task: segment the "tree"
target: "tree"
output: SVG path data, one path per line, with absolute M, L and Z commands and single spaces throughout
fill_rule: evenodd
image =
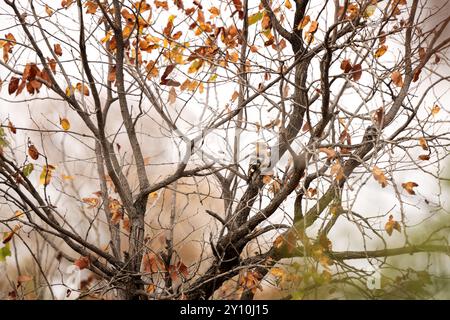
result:
M 309 292 L 338 283 L 350 284 L 369 297 L 373 293 L 363 282 L 374 274 L 352 266 L 352 259 L 379 266 L 391 256 L 437 252 L 448 255 L 449 245 L 438 236 L 441 225 L 422 241 L 411 243 L 407 233 L 417 217 L 409 212 L 420 201 L 424 200 L 421 178 L 401 176 L 403 172 L 421 172 L 434 176 L 448 153 L 448 111 L 445 106 L 446 54 L 450 41 L 446 34 L 450 17 L 440 18 L 440 8 L 429 8 L 418 1 L 269 1 L 228 0 L 216 1 L 97 1 L 65 0 L 59 5 L 36 0 L 24 1 L 4 0 L 2 6 L 6 34 L 0 41 L 4 56 L 0 63 L 4 85 L 2 100 L 27 103 L 29 116 L 17 115 L 10 104 L 2 112 L 0 171 L 3 225 L 6 229 L 0 261 L 14 253 L 18 278 L 11 282 L 27 288 L 39 297 L 54 296 L 52 279 L 64 264 L 91 271 L 80 289 L 83 296 L 135 299 L 168 299 L 253 298 L 265 282 L 288 283 L 297 297 L 306 297 Z M 21 269 L 17 245 L 26 246 L 37 272 L 31 277 Z M 359 232 L 358 241 L 346 250 L 336 250 L 342 243 L 338 232 L 350 226 Z M 361 204 L 368 189 L 376 200 L 389 195 L 387 211 L 381 203 Z M 424 224 L 431 214 L 426 213 L 418 221 Z M 24 293 L 14 289 L 9 296 L 16 297 Z

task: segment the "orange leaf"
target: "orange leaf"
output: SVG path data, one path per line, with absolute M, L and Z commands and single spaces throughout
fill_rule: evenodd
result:
M 387 180 L 383 172 L 379 167 L 375 166 L 374 166 L 372 170 L 372 173 L 376 181 L 378 181 L 382 187 L 383 188 L 387 186 Z
M 427 151 L 429 150 L 427 142 L 425 139 L 426 138 L 421 137 L 420 139 L 419 137 L 419 144 L 422 148 L 423 150 Z
M 394 71 L 391 75 L 391 79 L 396 86 L 398 87 L 402 87 L 403 85 L 403 79 L 401 73 L 398 71 Z
M 415 195 L 415 190 L 414 192 L 413 188 L 418 186 L 418 184 L 414 182 L 405 182 L 407 183 L 402 183 L 402 186 L 409 194 L 414 195 Z
M 398 230 L 396 231 L 401 232 L 401 227 L 399 223 L 399 222 L 394 220 L 392 215 L 390 215 L 389 218 L 388 222 L 385 225 L 385 229 L 389 236 L 391 236 L 393 232 L 393 230 Z
M 62 53 L 62 48 L 60 44 L 55 44 L 54 47 L 54 53 L 59 56 L 62 56 L 63 52 Z
M 431 110 L 431 114 L 434 116 L 438 114 L 441 108 L 437 105 L 434 105 L 432 109 Z
M 386 52 L 388 48 L 386 44 L 385 46 L 384 44 L 380 46 L 376 51 L 374 55 L 375 58 L 378 58 L 384 55 Z
M 305 29 L 304 28 L 310 21 L 310 17 L 311 16 L 307 15 L 305 16 L 304 16 L 300 22 L 297 27 L 298 31 L 299 30 Z

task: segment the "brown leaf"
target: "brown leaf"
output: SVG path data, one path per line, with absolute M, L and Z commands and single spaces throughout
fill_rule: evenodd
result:
M 20 225 L 16 225 L 13 229 L 13 230 L 5 234 L 5 235 L 3 239 L 2 243 L 5 244 L 11 241 L 11 240 L 14 235 L 21 227 Z
M 403 85 L 403 79 L 401 73 L 398 71 L 394 71 L 391 75 L 391 79 L 396 86 L 398 87 L 402 87 Z
M 351 64 L 349 59 L 345 59 L 341 62 L 340 67 L 340 69 L 344 71 L 344 73 L 349 73 L 352 69 L 353 68 Z
M 9 131 L 13 134 L 16 134 L 17 131 L 16 128 L 10 120 L 8 120 L 8 127 Z
M 430 156 L 426 154 L 422 155 L 420 155 L 419 154 L 418 159 L 424 161 L 430 160 Z
M 169 104 L 172 104 L 176 102 L 176 100 L 177 96 L 176 91 L 174 87 L 172 87 L 169 92 L 169 96 L 168 100 Z
M 62 53 L 62 48 L 60 44 L 54 44 L 54 53 L 58 56 L 62 56 L 63 52 Z
M 76 85 L 76 90 L 83 94 L 85 96 L 89 96 L 90 94 L 89 88 L 86 84 L 78 83 Z
M 327 155 L 327 159 L 332 160 L 330 159 L 334 159 L 336 156 L 336 151 L 330 148 L 325 148 L 321 147 L 323 148 L 318 148 L 319 152 L 322 152 L 326 154 Z
M 19 78 L 13 76 L 13 77 L 10 78 L 8 89 L 8 92 L 10 95 L 17 91 L 19 84 Z
M 37 160 L 39 157 L 39 152 L 36 147 L 32 144 L 30 145 L 29 145 L 28 149 L 28 153 L 33 160 Z
M 336 162 L 336 163 L 332 165 L 331 170 L 331 174 L 336 176 L 335 177 L 336 181 L 339 182 L 343 179 L 344 179 L 345 175 L 344 176 L 344 171 L 339 161 Z
M 387 186 L 387 180 L 383 172 L 379 167 L 375 166 L 374 166 L 372 170 L 372 173 L 376 181 L 378 181 L 382 187 L 383 188 Z
M 352 77 L 353 81 L 359 81 L 362 75 L 362 69 L 361 64 L 357 64 L 353 66 L 352 71 Z
M 419 144 L 422 148 L 423 150 L 428 151 L 429 149 L 427 142 L 425 138 L 421 137 L 420 139 L 419 137 Z
M 393 230 L 398 230 L 396 231 L 401 232 L 401 227 L 398 221 L 395 221 L 392 215 L 390 215 L 389 218 L 388 222 L 385 225 L 385 229 L 389 236 L 391 236 L 393 232 Z
M 413 188 L 418 186 L 418 184 L 414 182 L 408 181 L 410 182 L 402 183 L 402 186 L 409 194 L 414 195 L 415 195 L 415 190 L 414 192 Z

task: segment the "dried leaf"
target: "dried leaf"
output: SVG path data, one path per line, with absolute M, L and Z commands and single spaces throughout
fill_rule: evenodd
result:
M 331 160 L 335 158 L 336 156 L 336 151 L 330 148 L 318 148 L 319 152 L 322 152 L 326 154 L 327 155 L 327 159 Z
M 430 156 L 425 154 L 424 155 L 420 155 L 419 154 L 418 159 L 424 161 L 430 160 Z
M 311 16 L 307 15 L 305 16 L 304 16 L 300 22 L 297 27 L 298 31 L 299 30 L 305 29 L 304 28 L 310 21 L 310 17 Z
M 379 58 L 385 54 L 388 48 L 388 46 L 383 44 L 376 50 L 376 51 L 374 55 L 375 58 Z
M 423 150 L 428 151 L 429 149 L 427 142 L 425 138 L 421 137 L 420 139 L 419 137 L 419 144 L 422 148 Z
M 58 56 L 62 56 L 63 52 L 62 53 L 62 48 L 60 44 L 54 44 L 54 53 Z
M 402 187 L 411 195 L 415 195 L 415 190 L 414 192 L 413 188 L 418 186 L 418 184 L 414 182 L 408 181 L 410 182 L 402 183 Z
M 353 81 L 359 81 L 362 75 L 362 69 L 361 64 L 355 64 L 352 69 L 352 77 Z
M 403 85 L 403 79 L 401 73 L 398 71 L 394 71 L 391 75 L 391 79 L 396 86 L 398 87 L 402 87 Z
M 395 221 L 392 215 L 390 215 L 389 218 L 388 222 L 385 225 L 385 229 L 389 236 L 391 236 L 393 232 L 393 230 L 398 230 L 396 231 L 401 232 L 401 227 L 398 221 Z
M 436 116 L 439 112 L 441 110 L 440 106 L 436 105 L 435 104 L 431 110 L 431 114 L 434 116 Z
M 342 71 L 343 69 L 344 73 L 349 73 L 352 69 L 353 68 L 351 64 L 349 59 L 345 59 L 341 62 L 340 67 Z
M 372 173 L 376 181 L 378 181 L 382 187 L 383 188 L 387 186 L 387 180 L 383 172 L 379 167 L 375 166 L 374 166 L 372 170 Z
M 39 157 L 39 152 L 36 147 L 32 144 L 30 145 L 29 145 L 28 149 L 28 153 L 33 160 L 37 160 Z

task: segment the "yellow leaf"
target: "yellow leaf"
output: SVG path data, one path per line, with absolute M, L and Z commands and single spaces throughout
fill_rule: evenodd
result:
M 292 5 L 290 1 L 291 0 L 286 0 L 285 3 L 285 7 L 288 9 L 292 9 Z
M 377 6 L 373 4 L 372 4 L 368 6 L 367 6 L 366 10 L 364 12 L 364 18 L 368 18 L 372 16 L 375 12 L 377 8 Z
M 70 123 L 68 119 L 66 118 L 60 118 L 60 124 L 62 128 L 66 131 L 68 131 L 70 128 Z
M 286 273 L 283 269 L 276 267 L 275 267 L 270 270 L 270 274 L 271 274 L 276 277 L 279 278 L 284 278 L 286 274 Z
M 252 25 L 256 23 L 260 20 L 262 19 L 263 15 L 262 11 L 257 13 L 253 14 L 248 17 L 248 25 Z
M 50 183 L 52 176 L 53 170 L 57 169 L 52 165 L 44 165 L 43 169 L 40 175 L 40 178 L 39 183 L 42 185 L 46 186 Z
M 68 97 L 72 96 L 73 93 L 75 89 L 72 85 L 72 87 L 68 86 L 65 91 L 66 96 Z
M 374 166 L 372 170 L 372 173 L 376 181 L 378 181 L 382 187 L 383 188 L 387 186 L 387 180 L 383 172 L 379 167 L 375 166 Z
M 401 232 L 401 227 L 399 223 L 399 222 L 394 220 L 392 215 L 390 215 L 389 218 L 388 222 L 385 225 L 385 229 L 389 236 L 391 236 L 393 232 L 394 229 L 398 231 L 399 232 Z
M 203 60 L 199 59 L 195 59 L 191 64 L 188 70 L 188 73 L 193 73 L 198 72 L 201 67 L 203 64 Z
M 388 46 L 383 44 L 383 45 L 380 46 L 376 51 L 374 55 L 375 58 L 378 58 L 384 55 L 386 52 L 388 48 Z
M 75 178 L 74 176 L 68 175 L 63 174 L 61 177 L 62 179 L 67 181 L 74 180 Z
M 109 30 L 104 37 L 100 40 L 103 44 L 109 41 L 110 41 L 111 38 L 113 34 L 113 31 L 111 30 Z

